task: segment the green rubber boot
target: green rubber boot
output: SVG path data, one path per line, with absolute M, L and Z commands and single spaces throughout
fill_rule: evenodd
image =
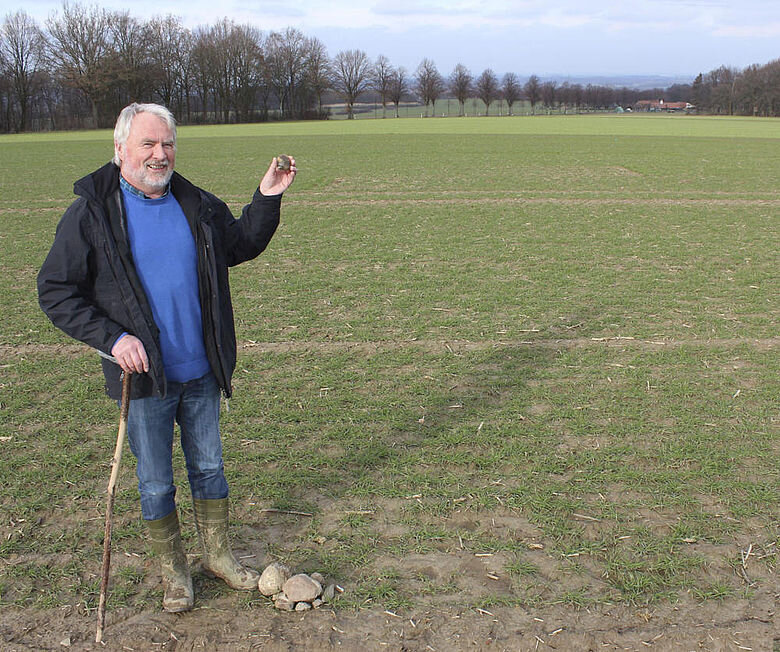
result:
M 234 558 L 228 539 L 228 522 L 229 498 L 223 499 L 193 499 L 195 520 L 201 545 L 203 558 L 202 562 L 204 570 L 209 574 L 219 577 L 230 587 L 237 590 L 252 590 L 258 588 L 259 573 L 242 565 Z
M 147 522 L 151 546 L 160 559 L 161 568 L 164 590 L 163 607 L 165 611 L 174 613 L 191 610 L 194 604 L 194 592 L 188 564 L 181 540 L 178 516 L 176 509 L 164 518 Z

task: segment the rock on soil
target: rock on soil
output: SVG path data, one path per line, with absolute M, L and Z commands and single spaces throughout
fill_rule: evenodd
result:
M 292 601 L 296 603 L 301 602 L 312 602 L 322 594 L 322 585 L 317 581 L 308 575 L 302 573 L 293 576 L 284 583 L 282 589 L 286 596 Z
M 289 568 L 283 564 L 275 562 L 265 568 L 258 581 L 258 587 L 261 593 L 267 597 L 272 596 L 282 591 L 282 587 L 292 574 Z
M 333 600 L 337 586 L 333 582 L 323 589 L 325 578 L 321 573 L 313 573 L 309 575 L 301 573 L 292 576 L 288 567 L 276 562 L 269 565 L 262 573 L 258 583 L 258 588 L 264 596 L 271 597 L 277 609 L 285 611 L 305 611 L 318 608 L 324 604 Z

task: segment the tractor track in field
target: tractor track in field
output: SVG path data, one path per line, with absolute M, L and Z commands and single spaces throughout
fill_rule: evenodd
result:
M 765 193 L 763 197 L 741 196 L 730 193 L 708 192 L 706 197 L 698 196 L 693 197 L 672 194 L 654 193 L 650 197 L 639 194 L 622 193 L 611 196 L 598 192 L 569 192 L 537 194 L 533 192 L 491 191 L 463 191 L 453 190 L 439 193 L 407 192 L 401 197 L 389 192 L 360 192 L 360 194 L 308 191 L 299 192 L 285 199 L 285 205 L 290 207 L 317 206 L 352 206 L 437 204 L 446 205 L 460 204 L 525 205 L 604 206 L 653 206 L 752 207 L 780 207 L 780 197 L 775 193 Z M 0 208 L 0 215 L 15 215 L 37 213 L 48 210 L 63 211 L 71 202 L 72 198 L 59 199 L 43 199 L 20 202 L 8 201 L 6 208 Z M 247 196 L 228 196 L 222 198 L 232 207 L 239 208 L 247 202 Z
M 289 206 L 333 206 L 416 205 L 541 205 L 547 204 L 571 206 L 650 206 L 722 207 L 726 208 L 743 207 L 780 207 L 780 199 L 702 199 L 680 198 L 582 198 L 560 197 L 473 197 L 407 198 L 378 198 L 298 199 L 289 202 Z
M 249 340 L 240 341 L 237 346 L 240 352 L 279 354 L 321 352 L 326 354 L 343 352 L 370 353 L 408 349 L 415 349 L 428 352 L 445 350 L 455 354 L 494 349 L 525 347 L 551 349 L 575 349 L 591 347 L 616 347 L 638 349 L 680 348 L 686 346 L 721 348 L 740 346 L 749 346 L 759 350 L 773 350 L 780 345 L 780 337 L 766 338 L 656 339 L 621 336 L 566 338 L 539 337 L 540 333 L 532 333 L 533 339 L 517 339 L 513 338 L 477 341 L 457 339 L 416 339 L 358 342 L 354 341 L 296 341 L 260 342 Z M 45 356 L 54 359 L 58 356 L 77 357 L 91 351 L 83 345 L 76 343 L 57 344 L 0 344 L 0 361 L 14 357 Z

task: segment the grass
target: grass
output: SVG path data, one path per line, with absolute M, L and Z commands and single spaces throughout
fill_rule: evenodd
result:
M 395 120 L 181 128 L 177 169 L 228 201 L 237 214 L 273 154 L 295 153 L 301 173 L 283 204 L 283 225 L 266 253 L 231 272 L 240 351 L 229 412 L 223 414 L 223 437 L 237 543 L 261 560 L 276 557 L 306 571 L 323 570 L 347 588 L 338 605 L 396 610 L 431 603 L 488 609 L 501 604 L 566 605 L 576 609 L 606 602 L 645 604 L 681 598 L 721 601 L 771 590 L 779 540 L 777 297 L 779 121 L 668 116 L 542 116 L 533 118 Z M 35 276 L 70 197 L 72 182 L 110 158 L 110 132 L 0 137 L 0 272 L 5 280 L 0 295 L 0 421 L 3 522 L 0 537 L 0 604 L 43 608 L 96 603 L 104 490 L 116 426 L 116 407 L 104 397 L 96 357 L 52 328 L 37 308 Z M 114 604 L 142 610 L 160 601 L 154 573 L 148 570 L 131 463 L 122 469 L 115 530 Z M 175 456 L 187 546 L 195 550 L 181 454 Z M 263 507 L 311 513 L 311 518 L 261 513 Z M 207 599 L 223 596 L 216 584 L 198 580 Z

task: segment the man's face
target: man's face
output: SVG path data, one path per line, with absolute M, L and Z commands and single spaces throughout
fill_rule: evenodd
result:
M 164 192 L 174 170 L 175 156 L 174 138 L 173 133 L 162 119 L 153 114 L 145 112 L 136 115 L 133 120 L 126 143 L 119 147 L 120 168 L 122 176 L 132 185 L 151 197 L 160 197 Z

